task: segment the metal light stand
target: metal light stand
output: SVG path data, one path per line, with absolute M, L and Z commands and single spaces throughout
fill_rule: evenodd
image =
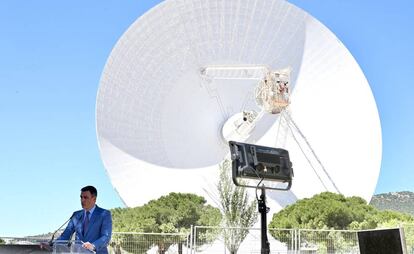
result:
M 258 201 L 258 210 L 261 215 L 261 254 L 269 254 L 270 252 L 270 246 L 267 235 L 267 213 L 268 213 L 270 209 L 266 205 L 266 198 L 265 189 L 263 185 L 261 188 L 261 193 L 260 198 Z
M 292 164 L 290 160 L 288 151 L 283 149 L 277 148 L 258 146 L 251 144 L 229 141 L 232 164 L 232 178 L 235 185 L 241 187 L 261 189 L 260 200 L 258 197 L 258 210 L 261 215 L 261 254 L 270 254 L 270 244 L 267 235 L 267 214 L 270 210 L 266 205 L 266 197 L 265 190 L 269 189 L 273 190 L 286 191 L 290 189 L 292 184 L 293 173 Z M 263 184 L 260 186 L 263 180 L 273 181 L 285 183 L 285 187 L 267 187 Z M 256 179 L 261 181 L 256 185 L 239 182 L 238 178 Z

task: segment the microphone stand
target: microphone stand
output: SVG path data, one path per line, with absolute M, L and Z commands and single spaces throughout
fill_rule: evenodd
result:
M 52 235 L 52 236 L 48 243 L 49 243 L 49 246 L 53 246 L 53 241 L 57 232 L 66 224 L 72 219 L 75 213 L 73 213 L 70 218 L 63 223 Z

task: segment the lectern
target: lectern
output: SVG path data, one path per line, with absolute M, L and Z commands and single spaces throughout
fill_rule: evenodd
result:
M 58 240 L 54 242 L 53 247 L 53 254 L 82 254 L 84 253 L 88 254 L 95 253 L 94 251 L 91 251 L 83 247 L 82 246 L 83 242 L 79 241 L 66 241 Z

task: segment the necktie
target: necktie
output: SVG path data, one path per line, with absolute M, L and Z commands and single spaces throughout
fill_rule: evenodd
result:
M 86 231 L 87 231 L 89 222 L 89 216 L 90 212 L 88 210 L 86 213 L 86 216 L 84 220 L 83 229 L 84 234 Z

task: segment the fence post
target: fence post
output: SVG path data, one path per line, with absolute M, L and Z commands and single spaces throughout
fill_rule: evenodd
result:
M 194 230 L 193 225 L 191 225 L 190 230 L 190 240 L 189 245 L 186 246 L 189 246 L 190 252 L 190 254 L 194 253 L 193 252 L 193 228 Z
M 294 240 L 293 246 L 294 250 L 293 248 L 295 254 L 299 253 L 297 252 L 298 246 L 297 248 L 298 242 L 297 235 L 297 231 L 296 229 L 292 229 L 293 231 L 293 242 Z
M 198 226 L 194 226 L 193 240 L 192 249 L 194 254 L 196 253 L 197 244 L 196 240 L 197 236 L 197 230 Z

